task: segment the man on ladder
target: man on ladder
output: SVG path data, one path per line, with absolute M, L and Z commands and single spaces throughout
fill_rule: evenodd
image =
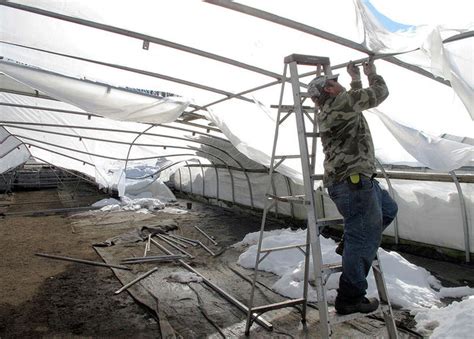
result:
M 344 220 L 344 230 L 342 258 L 342 272 L 339 283 L 338 293 L 335 304 L 336 311 L 340 314 L 349 314 L 357 312 L 369 313 L 377 309 L 379 304 L 377 299 L 366 299 L 367 276 L 380 244 L 383 230 L 390 224 L 397 214 L 398 208 L 396 203 L 374 178 L 376 174 L 374 148 L 369 127 L 361 111 L 377 106 L 388 97 L 388 90 L 383 78 L 377 74 L 373 59 L 363 63 L 363 70 L 369 81 L 369 87 L 363 89 L 360 77 L 360 70 L 353 62 L 349 63 L 347 70 L 352 79 L 351 88 L 348 92 L 337 81 L 338 75 L 321 75 L 312 80 L 308 87 L 308 94 L 320 110 L 317 116 L 325 158 L 324 165 L 325 172 L 323 180 L 330 196 Z

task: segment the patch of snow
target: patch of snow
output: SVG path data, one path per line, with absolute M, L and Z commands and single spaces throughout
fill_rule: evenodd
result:
M 454 302 L 445 307 L 439 308 L 435 306 L 428 309 L 419 309 L 414 312 L 415 316 L 416 326 L 417 331 L 431 339 L 440 338 L 472 338 L 474 333 L 474 296 L 470 296 L 459 302 Z
M 395 251 L 386 251 L 380 248 L 378 252 L 389 295 L 392 305 L 412 311 L 420 328 L 427 333 L 433 331 L 434 337 L 442 337 L 463 338 L 474 333 L 474 296 L 460 302 L 443 308 L 440 298 L 447 297 L 459 297 L 474 294 L 474 289 L 469 287 L 444 288 L 439 281 L 425 269 L 412 264 Z M 304 257 L 301 251 L 295 248 L 286 250 L 271 252 L 259 265 L 259 270 L 275 273 L 279 278 L 272 287 L 275 291 L 290 298 L 299 298 L 303 295 L 304 275 Z M 289 228 L 274 231 L 264 232 L 262 244 L 262 248 L 269 248 L 306 243 L 306 230 L 293 231 Z M 243 240 L 233 245 L 233 247 L 246 249 L 239 257 L 237 263 L 243 267 L 253 269 L 255 265 L 258 239 L 260 232 L 254 232 L 246 235 Z M 341 257 L 335 253 L 336 243 L 331 239 L 320 237 L 324 264 L 341 263 Z M 337 294 L 340 273 L 330 275 L 327 284 L 327 300 L 332 304 Z M 368 275 L 368 283 L 367 296 L 372 297 L 379 297 L 372 271 Z M 308 301 L 317 301 L 316 291 L 309 285 L 308 290 Z M 310 261 L 310 280 L 314 277 L 313 266 Z M 463 329 L 471 327 L 468 332 Z

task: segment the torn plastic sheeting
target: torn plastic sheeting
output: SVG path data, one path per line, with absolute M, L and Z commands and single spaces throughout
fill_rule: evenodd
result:
M 370 110 L 375 113 L 382 121 L 392 134 L 408 153 L 429 168 L 440 171 L 447 172 L 457 169 L 463 166 L 474 165 L 474 146 L 468 145 L 454 141 L 440 138 L 401 124 L 391 119 L 387 115 L 376 109 Z
M 57 99 L 80 108 L 87 112 L 102 115 L 116 120 L 135 121 L 150 123 L 165 123 L 174 121 L 180 116 L 189 103 L 186 99 L 177 96 L 157 97 L 135 93 L 130 90 L 122 89 L 99 83 L 67 77 L 55 73 L 21 65 L 0 59 L 0 70 L 14 79 Z

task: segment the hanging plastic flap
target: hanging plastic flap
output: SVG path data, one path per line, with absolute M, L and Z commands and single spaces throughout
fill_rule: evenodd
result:
M 0 126 L 0 174 L 8 171 L 22 164 L 27 161 L 30 156 L 30 153 L 20 140 L 13 136 L 4 128 Z
M 180 116 L 189 103 L 186 99 L 176 96 L 160 96 L 155 94 L 162 94 L 163 92 L 150 91 L 115 87 L 105 84 L 68 77 L 55 73 L 17 64 L 6 60 L 0 60 L 0 71 L 20 82 L 44 93 L 52 97 L 80 108 L 89 113 L 93 113 L 117 120 L 132 121 L 158 124 L 173 122 Z M 149 92 L 151 95 L 140 94 Z
M 376 109 L 370 110 L 377 115 L 392 134 L 408 153 L 421 163 L 432 169 L 444 172 L 448 172 L 459 168 L 463 166 L 472 166 L 474 163 L 474 146 L 430 135 L 421 131 L 401 124 L 391 119 L 387 115 Z

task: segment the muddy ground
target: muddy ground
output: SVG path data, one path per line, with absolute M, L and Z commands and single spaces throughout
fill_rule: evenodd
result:
M 6 213 L 0 220 L 0 287 L 0 338 L 49 337 L 131 337 L 135 338 L 160 337 L 163 332 L 155 309 L 126 292 L 114 296 L 113 292 L 122 286 L 117 273 L 105 268 L 43 258 L 34 255 L 39 252 L 103 262 L 105 250 L 100 257 L 92 245 L 144 225 L 150 225 L 164 219 L 173 221 L 177 224 L 199 225 L 218 237 L 224 224 L 228 234 L 222 238 L 221 248 L 238 241 L 247 233 L 258 230 L 261 221 L 259 215 L 217 207 L 195 202 L 188 214 L 165 213 L 143 214 L 131 212 L 105 213 L 64 213 L 15 214 L 35 211 L 71 207 L 70 201 L 55 190 L 18 192 L 0 199 L 0 213 Z M 453 286 L 471 283 L 469 271 L 462 265 L 438 264 L 429 260 L 410 256 L 409 260 L 417 264 L 425 262 L 437 277 Z M 196 325 L 185 324 L 187 315 L 170 314 L 175 311 L 172 304 L 170 309 L 162 307 L 168 314 L 162 315 L 175 331 L 177 336 L 192 337 L 205 337 L 212 333 L 196 330 Z M 225 305 L 221 300 L 196 284 L 193 291 L 185 290 L 192 296 L 180 299 L 191 305 L 200 303 L 198 293 L 213 301 L 213 305 Z M 382 326 L 371 321 L 370 326 L 359 326 L 354 323 L 348 327 L 358 328 L 360 335 L 372 335 L 366 327 L 378 329 Z M 211 273 L 208 260 L 201 254 L 192 265 Z M 292 315 L 293 332 L 281 332 L 282 337 L 298 337 L 298 316 Z M 412 328 L 413 324 L 407 313 L 397 312 L 397 318 L 405 328 Z M 100 199 L 99 194 L 81 197 L 81 205 L 84 206 Z M 173 209 L 186 211 L 187 200 L 180 199 Z M 244 319 L 241 314 L 230 307 L 228 313 L 234 317 Z M 242 332 L 241 325 L 231 331 L 229 337 Z M 191 315 L 201 313 L 203 307 L 189 310 Z M 142 243 L 126 251 L 142 251 Z M 222 264 L 218 264 L 222 274 L 230 271 Z M 269 227 L 282 227 L 281 222 L 273 221 Z M 218 320 L 222 315 L 222 311 L 212 317 Z M 231 272 L 227 279 L 238 280 Z M 276 318 L 277 325 L 288 326 L 288 321 L 280 324 Z M 267 337 L 278 333 L 263 335 L 264 332 L 255 332 Z M 409 337 L 414 335 L 408 331 L 404 333 Z

